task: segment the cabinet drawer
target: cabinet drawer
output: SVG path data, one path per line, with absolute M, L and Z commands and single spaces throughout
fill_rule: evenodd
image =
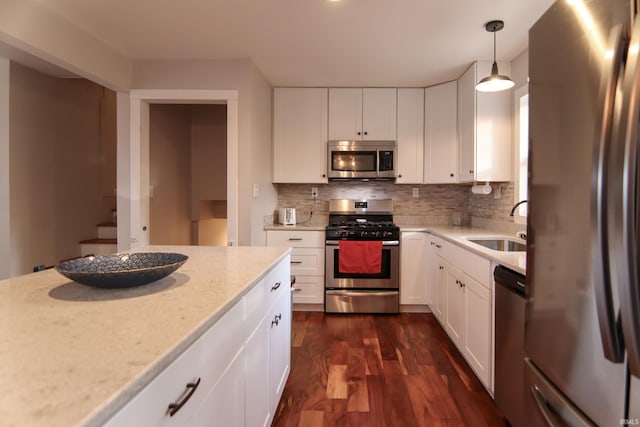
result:
M 325 254 L 323 249 L 307 248 L 294 248 L 291 255 L 291 272 L 295 275 L 324 275 L 324 256 Z
M 242 327 L 243 315 L 243 303 L 241 302 L 234 306 L 180 356 L 175 360 L 113 417 L 104 426 L 112 427 L 140 425 L 149 426 L 180 426 L 189 425 L 208 393 L 222 376 L 243 347 L 244 337 L 236 332 Z M 178 412 L 171 417 L 167 412 L 169 404 L 177 402 L 184 398 L 187 392 L 187 383 L 192 383 L 201 379 L 191 397 Z
M 434 235 L 429 234 L 429 247 L 432 248 L 435 253 L 443 257 L 445 257 L 445 251 L 446 241 L 443 239 Z
M 293 294 L 293 302 L 300 304 L 322 304 L 324 301 L 324 276 L 296 276 L 296 282 L 295 286 L 296 290 Z
M 489 260 L 465 249 L 455 244 L 448 244 L 444 247 L 445 251 L 445 258 L 450 262 L 462 270 L 466 274 L 478 281 L 483 285 L 490 289 L 491 289 L 492 278 L 491 265 Z
M 279 297 L 285 293 L 289 293 L 291 288 L 290 277 L 291 273 L 289 257 L 286 257 L 265 276 L 245 297 L 245 313 L 244 313 L 246 337 L 249 337 L 259 323 Z
M 324 248 L 325 233 L 321 231 L 277 230 L 267 230 L 267 246 L 271 246 L 275 247 L 279 246 L 284 247 L 289 247 Z

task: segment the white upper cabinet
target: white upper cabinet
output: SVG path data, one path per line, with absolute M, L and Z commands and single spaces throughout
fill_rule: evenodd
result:
M 458 137 L 457 120 L 458 116 L 457 103 L 457 81 L 450 82 L 430 87 L 425 89 L 424 164 L 424 175 L 423 180 L 424 184 L 445 183 L 457 183 L 457 173 L 458 165 L 457 158 Z
M 327 183 L 327 128 L 328 88 L 274 88 L 274 106 L 273 183 Z
M 511 91 L 495 92 L 477 92 L 474 87 L 478 81 L 491 73 L 491 62 L 476 62 L 458 79 L 458 123 L 459 153 L 458 182 L 484 181 L 509 181 L 511 177 Z M 510 64 L 500 62 L 498 66 L 501 74 L 510 75 Z
M 397 92 L 396 88 L 329 88 L 329 140 L 396 140 L 396 118 Z
M 424 90 L 411 88 L 399 88 L 397 94 L 397 178 L 396 183 L 403 184 L 421 184 L 423 179 L 424 125 Z

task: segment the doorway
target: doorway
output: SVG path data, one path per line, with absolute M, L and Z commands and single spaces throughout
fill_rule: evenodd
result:
M 128 131 L 128 138 L 123 134 L 119 135 L 119 145 L 118 196 L 119 216 L 118 239 L 118 251 L 139 248 L 150 244 L 150 204 L 151 196 L 155 196 L 155 190 L 150 184 L 150 106 L 157 104 L 218 104 L 226 106 L 226 232 L 226 245 L 233 245 L 237 242 L 238 230 L 238 185 L 237 181 L 238 159 L 238 91 L 232 90 L 143 90 L 133 90 L 127 94 L 119 94 L 118 104 L 120 131 Z M 211 216 L 219 215 L 220 204 L 205 202 L 199 209 L 209 210 L 214 209 L 219 211 Z M 120 228 L 121 218 L 124 224 Z
M 149 114 L 149 243 L 156 245 L 202 245 L 227 246 L 227 104 L 151 104 Z

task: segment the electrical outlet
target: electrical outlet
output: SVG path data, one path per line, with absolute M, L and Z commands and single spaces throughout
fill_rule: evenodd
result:
M 494 191 L 494 199 L 501 199 L 501 186 L 497 185 Z
M 253 197 L 256 198 L 259 196 L 259 185 L 256 183 L 254 183 L 253 186 Z
M 318 188 L 316 187 L 312 187 L 311 190 L 311 194 L 313 198 L 317 198 L 318 196 Z
M 418 198 L 419 196 L 419 188 L 413 188 L 412 190 L 412 194 L 413 198 Z

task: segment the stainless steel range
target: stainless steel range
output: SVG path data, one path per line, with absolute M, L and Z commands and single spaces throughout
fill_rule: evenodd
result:
M 325 284 L 325 312 L 332 313 L 399 313 L 399 228 L 393 222 L 393 202 L 389 199 L 374 200 L 330 200 L 329 209 L 329 224 L 326 229 Z

